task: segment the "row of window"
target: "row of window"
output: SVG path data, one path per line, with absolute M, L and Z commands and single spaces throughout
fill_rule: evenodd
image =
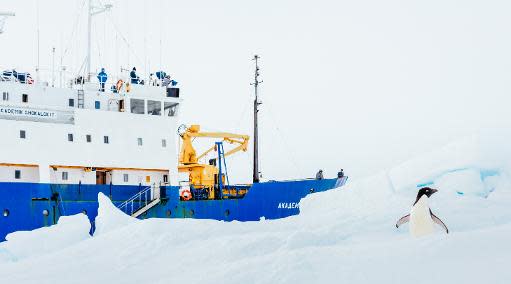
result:
M 61 177 L 63 181 L 67 181 L 69 178 L 69 173 L 67 172 L 61 172 Z M 21 178 L 21 170 L 15 170 L 15 179 L 20 180 Z M 123 174 L 123 180 L 125 183 L 129 182 L 129 174 Z M 163 175 L 163 182 L 168 182 L 168 175 Z M 148 175 L 146 178 L 147 183 L 148 182 L 150 182 L 150 178 Z
M 130 102 L 131 109 L 131 113 L 140 114 L 146 114 L 146 101 L 142 99 L 131 99 Z M 147 114 L 151 115 L 155 115 L 162 116 L 162 106 L 161 101 L 147 100 Z M 163 107 L 163 112 L 164 116 L 175 116 L 177 112 L 178 103 L 168 102 L 164 102 Z M 2 97 L 3 101 L 9 101 L 9 92 L 3 92 Z M 75 107 L 75 99 L 70 98 L 68 102 L 68 107 Z M 22 103 L 28 103 L 28 94 L 22 94 Z M 95 101 L 95 109 L 100 109 L 101 105 L 100 101 Z
M 20 134 L 19 135 L 20 139 L 25 139 L 27 138 L 26 131 L 24 130 L 20 130 Z M 92 135 L 88 134 L 84 136 L 86 137 L 85 138 L 87 143 L 91 143 L 92 141 Z M 68 133 L 68 141 L 70 142 L 74 142 L 74 134 L 70 133 Z M 109 136 L 103 136 L 103 140 L 104 144 L 110 144 Z M 141 137 L 137 138 L 137 142 L 138 146 L 143 146 L 143 138 L 139 138 Z M 162 139 L 161 142 L 161 144 L 163 148 L 167 147 L 167 143 L 166 139 Z
M 146 101 L 142 99 L 130 99 L 130 103 L 131 113 L 138 114 L 146 114 Z M 155 115 L 162 116 L 162 106 L 161 101 L 147 100 L 147 114 L 151 115 Z M 178 103 L 168 102 L 164 102 L 163 107 L 163 112 L 164 116 L 175 116 L 177 112 Z
M 3 92 L 2 95 L 2 100 L 5 101 L 9 101 L 9 92 Z M 28 94 L 22 94 L 22 102 L 24 103 L 28 103 Z

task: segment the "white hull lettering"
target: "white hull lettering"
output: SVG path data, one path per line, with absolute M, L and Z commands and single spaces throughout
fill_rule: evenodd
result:
M 289 203 L 279 203 L 278 208 L 279 209 L 294 209 L 299 208 L 299 203 L 291 202 Z

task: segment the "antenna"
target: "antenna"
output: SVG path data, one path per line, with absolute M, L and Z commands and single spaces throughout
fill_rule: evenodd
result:
M 8 17 L 16 16 L 15 15 L 15 14 L 11 12 L 0 12 L 0 34 L 4 33 L 3 32 L 3 28 Z
M 254 100 L 254 142 L 253 165 L 253 183 L 259 183 L 260 179 L 259 164 L 259 157 L 258 153 L 259 145 L 258 124 L 258 110 L 259 112 L 258 106 L 262 104 L 259 100 L 258 95 L 258 85 L 264 81 L 259 81 L 259 72 L 260 70 L 258 64 L 258 60 L 261 58 L 257 55 L 254 55 L 253 59 L 255 63 L 254 82 L 250 84 L 254 86 L 255 99 Z
M 52 49 L 52 87 L 55 87 L 55 53 L 56 49 L 54 46 Z
M 92 17 L 96 15 L 110 10 L 113 6 L 114 5 L 109 4 L 98 6 L 93 6 L 92 1 L 94 0 L 89 0 L 88 15 L 88 34 L 87 43 L 86 74 L 87 81 L 90 82 L 90 78 L 91 60 L 91 37 L 92 21 Z

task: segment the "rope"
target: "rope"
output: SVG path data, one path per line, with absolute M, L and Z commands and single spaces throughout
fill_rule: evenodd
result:
M 302 177 L 304 174 L 296 159 L 295 158 L 295 153 L 292 147 L 288 144 L 286 139 L 284 137 L 279 127 L 272 110 L 269 103 L 268 105 L 267 103 L 267 108 L 273 120 L 274 125 L 273 125 L 286 149 L 287 150 L 283 152 L 289 153 L 288 154 L 291 162 Z
M 63 60 L 67 54 L 68 50 L 69 51 L 71 44 L 75 42 L 74 39 L 76 35 L 76 31 L 78 30 L 78 26 L 80 22 L 81 18 L 83 14 L 82 12 L 84 5 L 85 7 L 86 0 L 82 1 L 82 5 L 78 7 L 76 19 L 75 23 L 73 25 L 73 29 L 67 45 L 63 52 L 61 56 Z
M 108 20 L 112 25 L 117 33 L 121 38 L 126 45 L 130 54 L 131 52 L 140 63 L 143 63 L 144 61 L 140 59 L 136 53 L 135 53 L 130 44 L 126 38 L 120 30 L 115 22 L 112 21 L 111 17 L 107 17 Z
M 240 116 L 237 122 L 237 124 L 235 128 L 234 128 L 236 131 L 236 133 L 239 133 L 241 124 L 243 120 L 246 115 L 246 111 L 250 103 L 248 102 L 246 102 L 243 108 Z

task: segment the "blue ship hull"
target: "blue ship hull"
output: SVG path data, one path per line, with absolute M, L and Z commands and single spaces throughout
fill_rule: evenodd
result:
M 252 185 L 246 195 L 237 199 L 209 200 L 196 200 L 182 201 L 179 197 L 179 188 L 175 186 L 160 187 L 163 197 L 160 203 L 153 207 L 138 218 L 185 218 L 208 219 L 231 221 L 257 221 L 262 218 L 269 219 L 277 219 L 299 214 L 298 202 L 310 193 L 320 192 L 343 186 L 348 177 L 337 179 L 283 181 L 258 183 Z M 4 241 L 7 234 L 17 231 L 25 231 L 56 224 L 60 216 L 72 215 L 82 213 L 87 214 L 92 225 L 97 214 L 98 206 L 97 195 L 101 192 L 110 198 L 116 206 L 129 199 L 144 188 L 140 186 L 105 185 L 84 185 L 80 184 L 72 185 L 27 183 L 0 183 L 0 211 L 4 213 L 0 217 L 0 241 Z

